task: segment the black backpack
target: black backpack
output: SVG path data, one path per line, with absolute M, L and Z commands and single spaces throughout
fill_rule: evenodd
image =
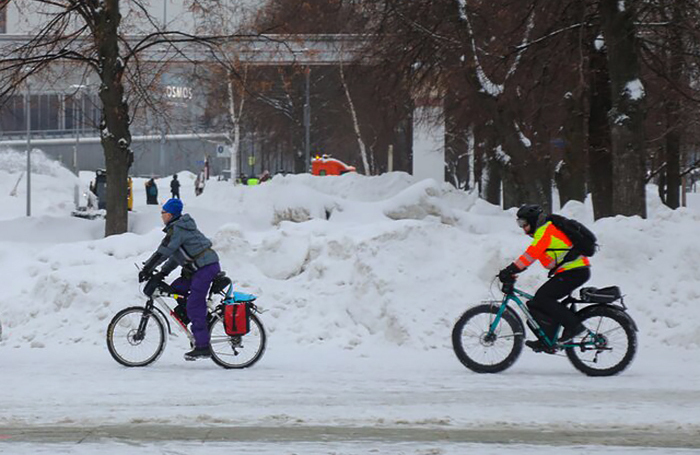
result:
M 589 257 L 594 255 L 598 248 L 597 240 L 595 235 L 591 231 L 578 221 L 561 216 L 552 214 L 547 217 L 547 220 L 550 221 L 569 238 L 573 245 L 571 250 L 565 257 L 563 262 L 567 262 L 573 260 L 580 255 Z

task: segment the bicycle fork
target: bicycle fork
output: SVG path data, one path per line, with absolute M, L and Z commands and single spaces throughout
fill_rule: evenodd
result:
M 153 303 L 152 299 L 149 299 L 144 310 L 136 332 L 134 335 L 134 340 L 138 342 L 142 341 L 145 337 L 146 329 L 149 319 L 152 313 Z

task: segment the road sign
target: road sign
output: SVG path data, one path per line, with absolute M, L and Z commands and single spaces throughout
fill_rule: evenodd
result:
M 227 150 L 227 148 L 225 144 L 217 144 L 216 151 L 217 155 L 220 156 L 226 154 Z

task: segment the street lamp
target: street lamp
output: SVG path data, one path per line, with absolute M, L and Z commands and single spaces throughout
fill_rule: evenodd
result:
M 76 132 L 76 140 L 73 155 L 73 165 L 76 175 L 79 175 L 78 160 L 78 149 L 79 145 L 81 128 L 84 123 L 84 112 L 85 108 L 84 103 L 84 96 L 80 90 L 89 89 L 89 85 L 79 84 L 74 84 L 69 87 L 73 89 L 75 94 L 81 92 L 80 99 L 80 103 L 77 102 L 77 96 L 74 97 L 74 111 L 79 114 L 74 116 L 73 120 Z
M 26 91 L 25 106 L 27 129 L 27 147 L 26 151 L 27 163 L 27 189 L 26 212 L 27 217 L 31 217 L 31 124 L 30 105 L 31 91 L 28 77 L 26 80 Z
M 311 68 L 307 67 L 305 71 L 305 93 L 304 116 L 305 138 L 305 163 L 303 172 L 309 173 L 311 172 L 310 165 L 311 167 L 310 156 L 310 135 L 311 117 L 310 94 L 310 76 Z

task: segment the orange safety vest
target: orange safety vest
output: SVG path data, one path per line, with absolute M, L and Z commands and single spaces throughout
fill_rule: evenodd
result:
M 515 261 L 515 265 L 522 271 L 538 259 L 545 269 L 551 270 L 560 265 L 568 252 L 572 247 L 572 243 L 566 235 L 551 222 L 547 222 L 536 230 L 533 241 L 524 253 Z M 581 267 L 590 267 L 590 260 L 584 256 L 578 256 L 575 260 L 564 263 L 556 270 L 555 274 Z

